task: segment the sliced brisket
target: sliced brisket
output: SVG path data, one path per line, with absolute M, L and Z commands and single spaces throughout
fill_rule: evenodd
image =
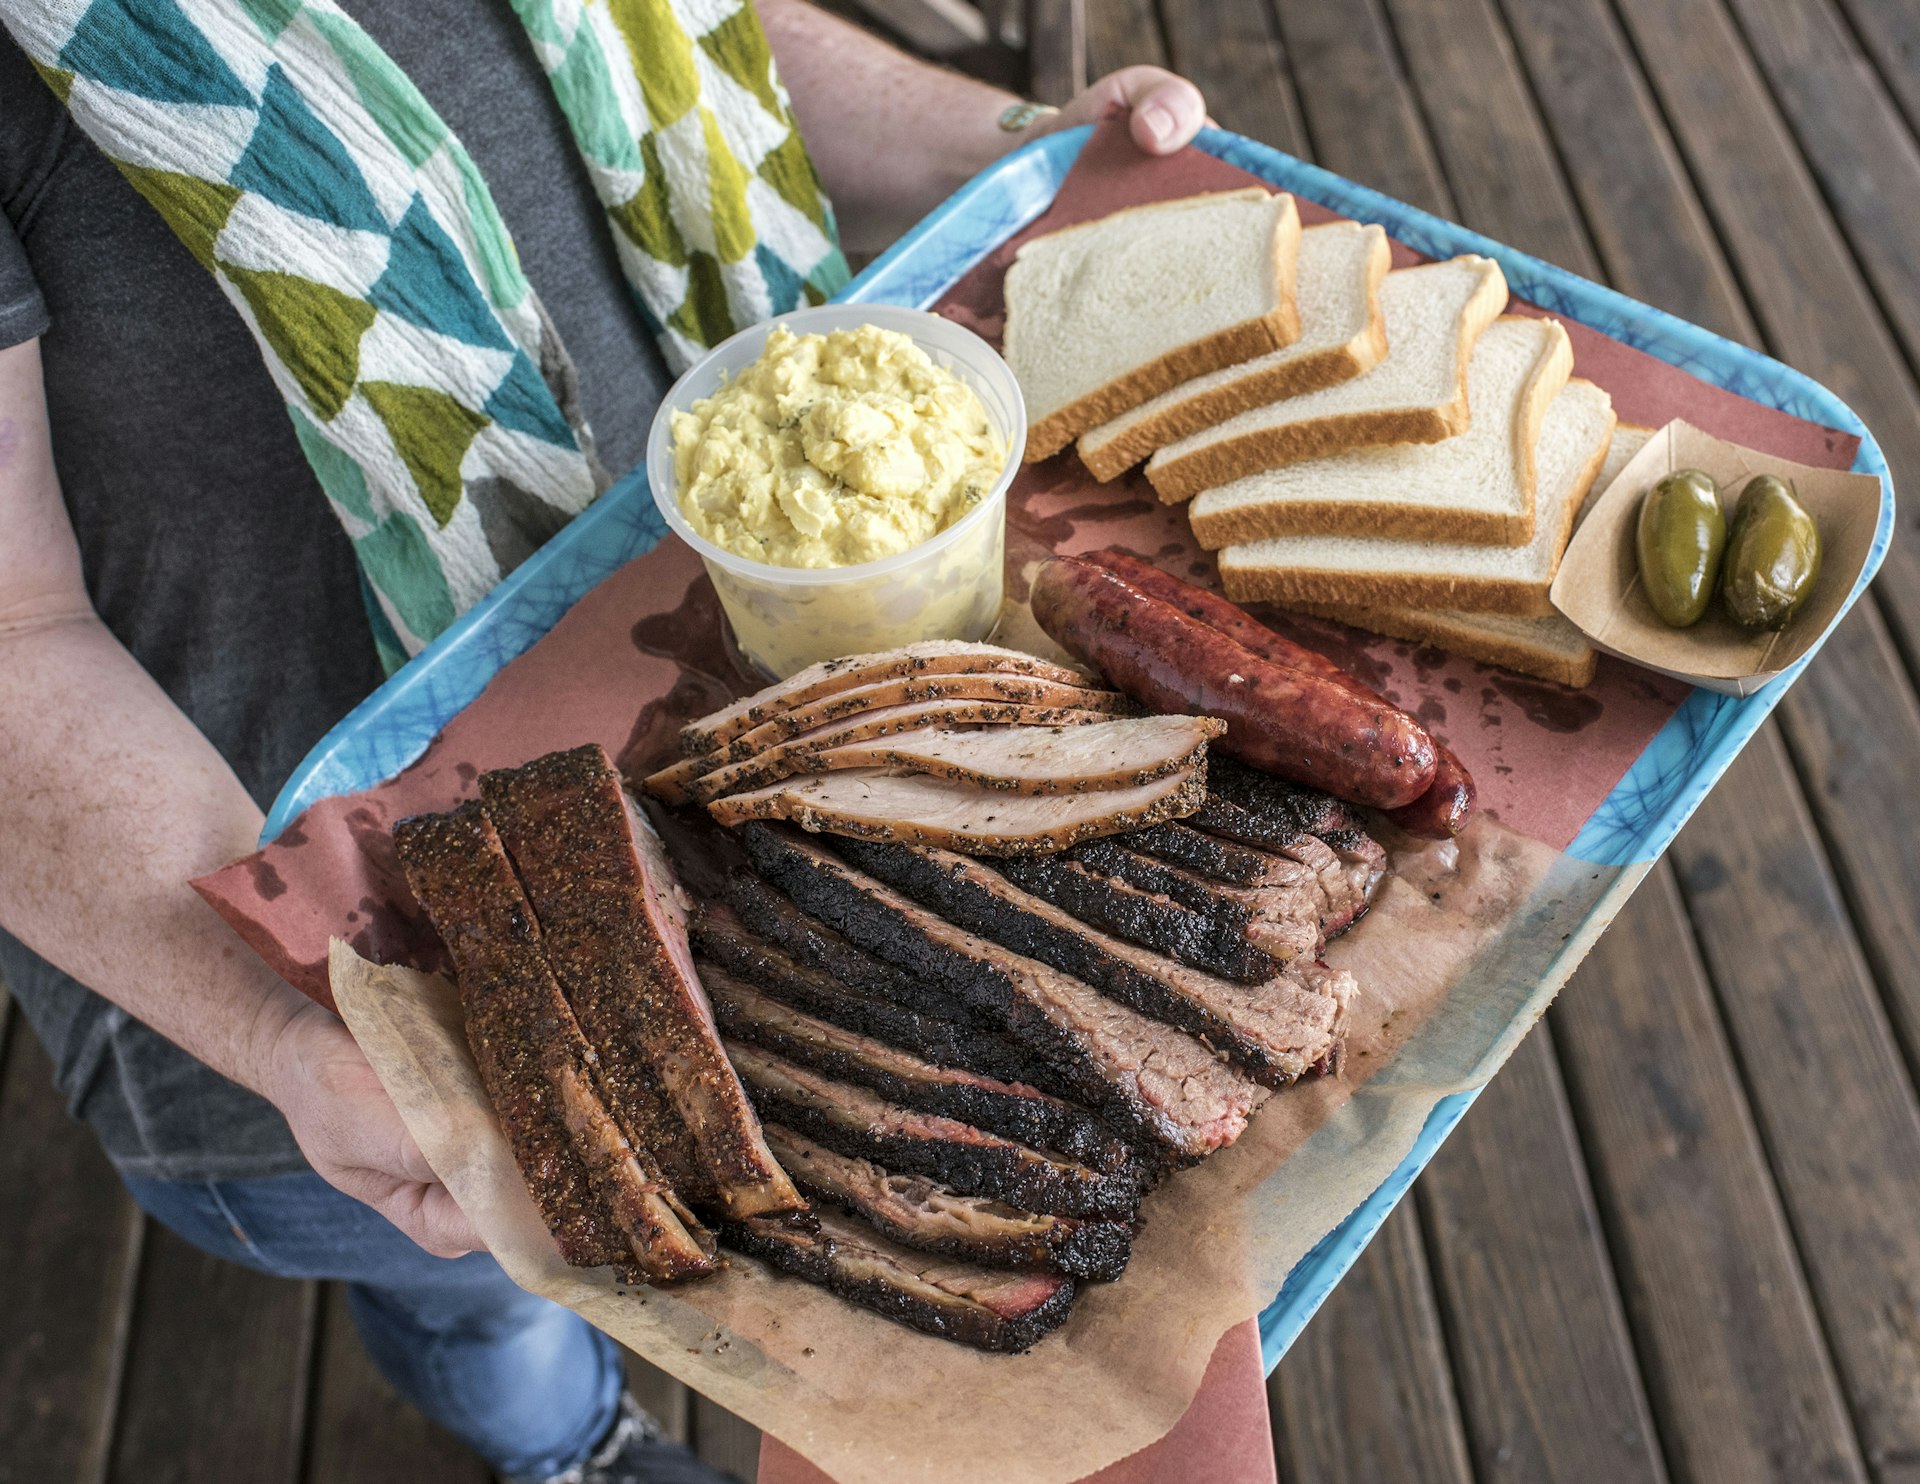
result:
M 869 1161 L 837 1153 L 780 1124 L 766 1124 L 768 1142 L 798 1185 L 810 1195 L 864 1219 L 889 1238 L 914 1249 L 965 1259 L 991 1267 L 1052 1268 L 1076 1277 L 1110 1281 L 1121 1276 L 1131 1251 L 1132 1230 L 1125 1222 L 1070 1218 L 1026 1211 L 989 1198 L 963 1194 L 922 1176 L 889 1171 Z
M 1349 806 L 1326 792 L 1290 782 L 1231 758 L 1220 758 L 1218 767 L 1209 772 L 1210 792 L 1255 816 L 1273 834 L 1322 834 L 1356 825 L 1356 821 Z
M 1215 934 L 1238 938 L 1260 949 L 1270 962 L 1317 956 L 1322 946 L 1322 897 L 1313 872 L 1299 862 L 1271 856 L 1267 885 L 1243 886 L 1211 880 L 1132 849 L 1124 838 L 1088 842 L 1069 853 L 1073 862 L 1140 893 L 1168 900 L 1205 921 Z
M 1247 932 L 1248 918 L 1197 910 L 1157 889 L 1145 889 L 1128 878 L 1091 869 L 1092 860 L 1082 857 L 1070 860 L 1058 856 L 1000 862 L 999 872 L 1027 892 L 1108 933 L 1166 955 L 1186 965 L 1245 983 L 1261 983 L 1278 973 L 1285 959 L 1316 947 L 1318 933 L 1314 930 L 1305 945 L 1278 944 L 1287 951 L 1277 954 L 1257 945 Z M 1095 850 L 1109 841 L 1090 841 L 1076 850 Z M 1115 845 L 1113 854 L 1130 855 Z
M 626 1120 L 637 1110 L 623 1107 L 621 1124 L 610 1115 L 596 1078 L 597 1060 L 549 967 L 538 927 L 495 832 L 479 805 L 470 803 L 445 815 L 426 815 L 403 821 L 394 828 L 395 847 L 413 893 L 434 923 L 455 966 L 467 1036 L 484 1085 L 530 1193 L 566 1261 L 580 1267 L 613 1263 L 627 1281 L 668 1281 L 709 1271 L 715 1266 L 712 1239 L 677 1199 L 644 1140 Z
M 970 1013 L 957 998 L 923 976 L 913 975 L 858 947 L 823 920 L 805 912 L 769 881 L 747 869 L 728 878 L 725 904 L 701 908 L 703 944 L 724 963 L 803 1007 L 832 1019 L 826 1007 L 838 1003 L 822 980 L 859 995 L 877 1008 L 881 1005 L 959 1027 L 959 1036 L 971 1035 Z M 717 936 L 741 940 L 740 952 L 759 951 L 763 940 L 812 973 L 787 991 L 785 979 L 769 983 L 740 968 L 708 940 Z M 923 1046 L 881 1025 L 850 1027 L 932 1056 L 932 1040 Z M 975 1066 L 968 1061 L 951 1061 L 991 1075 L 1020 1076 L 1013 1064 Z M 919 1028 L 909 1021 L 901 1021 L 902 1030 Z
M 964 928 L 1094 986 L 1137 1011 L 1201 1037 L 1265 1086 L 1283 1086 L 1304 1074 L 1334 1050 L 1337 1006 L 1283 974 L 1257 985 L 1238 983 L 1189 967 L 1095 929 L 1017 885 L 985 863 L 952 853 L 915 847 L 845 841 L 839 851 L 851 863 Z
M 1131 832 L 1124 838 L 1127 847 L 1205 876 L 1242 885 L 1257 885 L 1263 882 L 1271 857 L 1262 851 L 1232 842 L 1194 827 L 1189 823 L 1169 823 Z
M 830 1211 L 821 1213 L 817 1231 L 807 1231 L 766 1219 L 727 1224 L 722 1233 L 728 1245 L 901 1324 L 986 1351 L 1015 1352 L 1027 1349 L 1066 1320 L 1074 1294 L 1073 1280 L 1057 1272 L 1014 1272 L 982 1267 L 900 1247 L 850 1219 Z
M 665 1091 L 689 1132 L 705 1188 L 688 1192 L 738 1216 L 801 1210 L 806 1205 L 764 1144 L 757 1118 L 722 1050 L 690 956 L 684 899 L 659 838 L 634 805 L 602 748 L 590 745 L 482 776 L 482 796 L 538 915 L 551 964 L 587 1034 L 622 1092 L 651 1076 Z
M 1063 1080 L 1071 1096 L 1091 1106 L 1123 1133 L 1175 1160 L 1191 1162 L 1237 1138 L 1267 1091 L 1222 1065 L 1206 1045 L 1105 996 L 1067 974 L 973 934 L 837 858 L 795 832 L 766 826 L 747 826 L 742 839 L 756 866 L 805 909 L 823 918 L 853 941 L 914 974 L 930 977 L 1026 1045 Z
M 1143 1173 L 1137 1165 L 1104 1173 L 957 1120 L 893 1103 L 868 1088 L 831 1077 L 760 1047 L 728 1038 L 728 1051 L 762 1113 L 839 1152 L 880 1162 L 888 1168 L 923 1174 L 968 1193 L 995 1197 L 1026 1209 L 1058 1215 L 1131 1219 L 1142 1193 Z
M 889 1100 L 917 1110 L 943 1115 L 1063 1155 L 1105 1172 L 1123 1170 L 1131 1161 L 1131 1149 L 1088 1112 L 1028 1086 L 925 1060 L 881 1041 L 791 1008 L 709 961 L 700 967 L 720 1027 L 731 1038 L 749 1042 L 833 1077 L 863 1085 Z
M 1345 931 L 1368 911 L 1389 868 L 1385 847 L 1358 828 L 1332 831 L 1317 841 L 1329 847 L 1339 862 L 1339 886 L 1312 849 L 1295 857 L 1314 869 L 1325 890 L 1327 902 L 1322 927 L 1329 939 Z
M 854 770 L 801 780 L 789 780 L 714 801 L 707 809 L 723 825 L 766 819 L 791 819 L 806 829 L 858 838 L 904 841 L 997 856 L 1048 854 L 1086 839 L 1161 822 L 1193 812 L 1205 796 L 1205 765 L 1199 763 L 1144 785 L 1075 794 L 1034 795 L 993 792 L 970 784 L 923 776 L 901 776 L 877 769 Z

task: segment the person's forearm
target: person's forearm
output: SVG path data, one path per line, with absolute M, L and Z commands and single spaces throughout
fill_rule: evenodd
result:
M 0 841 L 0 924 L 40 954 L 225 1075 L 257 1091 L 267 1092 L 270 1053 L 280 1030 L 306 1001 L 249 953 L 187 883 L 255 847 L 261 814 L 221 757 L 95 617 L 82 613 L 0 616 Z
M 852 250 L 869 250 L 885 244 L 1021 138 L 998 128 L 998 117 L 1015 98 L 1002 90 L 907 56 L 848 23 L 800 0 L 758 0 L 758 8 L 805 141 L 839 216 L 843 239 Z

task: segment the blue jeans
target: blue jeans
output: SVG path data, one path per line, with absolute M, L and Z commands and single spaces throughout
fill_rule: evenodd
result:
M 276 1276 L 345 1282 L 351 1313 L 366 1349 L 386 1378 L 420 1411 L 463 1439 L 499 1473 L 510 1478 L 541 1479 L 581 1465 L 614 1423 L 624 1382 L 620 1353 L 613 1342 L 573 1313 L 516 1287 L 491 1257 L 476 1252 L 451 1261 L 427 1254 L 380 1215 L 308 1172 L 268 1178 L 201 1182 L 125 1178 L 133 1198 L 147 1213 L 199 1248 L 218 1257 Z

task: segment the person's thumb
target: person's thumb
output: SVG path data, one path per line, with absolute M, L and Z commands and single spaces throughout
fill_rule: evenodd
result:
M 1099 122 L 1119 110 L 1130 112 L 1129 134 L 1137 146 L 1149 154 L 1168 154 L 1188 145 L 1207 120 L 1204 96 L 1192 82 L 1157 66 L 1140 65 L 1120 69 L 1097 80 L 1067 105 L 1059 117 L 1059 126 Z

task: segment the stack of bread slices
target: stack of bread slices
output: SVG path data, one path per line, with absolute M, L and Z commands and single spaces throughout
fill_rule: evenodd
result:
M 1227 595 L 1337 619 L 1578 686 L 1591 679 L 1596 656 L 1581 634 L 1552 608 L 1547 593 L 1584 504 L 1649 434 L 1617 425 L 1608 393 L 1573 374 L 1571 343 L 1557 320 L 1505 313 L 1509 290 L 1496 262 L 1473 255 L 1394 270 L 1381 229 L 1340 220 L 1302 230 L 1292 198 L 1253 187 L 1133 208 L 1026 243 L 1007 272 L 1005 353 L 1029 403 L 1029 461 L 1074 445 L 1090 472 L 1109 481 L 1138 463 L 1163 502 L 1187 502 L 1196 539 L 1216 552 Z

